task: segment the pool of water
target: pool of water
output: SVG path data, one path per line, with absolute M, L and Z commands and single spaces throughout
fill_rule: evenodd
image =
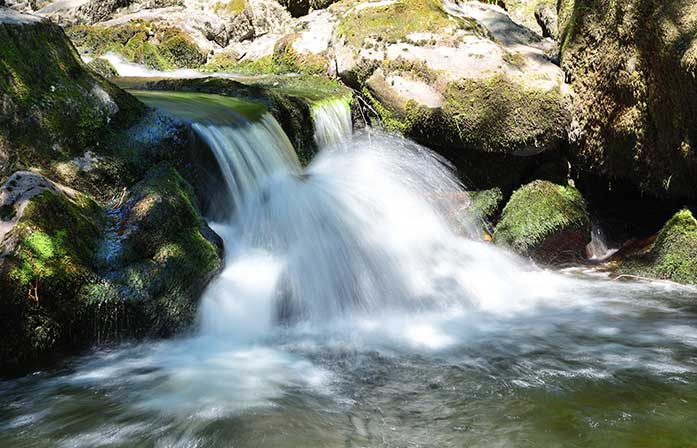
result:
M 627 447 L 695 447 L 697 407 L 697 291 L 665 284 L 620 283 L 574 274 L 537 273 L 539 282 L 555 282 L 555 297 L 518 303 L 513 296 L 508 307 L 453 306 L 436 311 L 407 312 L 390 311 L 340 318 L 325 322 L 282 327 L 246 340 L 209 335 L 101 349 L 69 360 L 58 368 L 0 382 L 0 446 L 15 447 L 577 447 L 598 446 Z

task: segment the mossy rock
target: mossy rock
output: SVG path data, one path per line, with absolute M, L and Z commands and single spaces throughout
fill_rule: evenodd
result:
M 697 0 L 647 0 L 598 0 L 594 1 L 562 0 L 559 4 L 561 51 L 562 66 L 574 86 L 577 125 L 571 150 L 575 167 L 610 180 L 630 182 L 651 195 L 695 199 L 697 194 L 694 180 L 697 176 L 697 53 L 694 37 L 697 26 Z
M 144 106 L 133 97 L 104 79 L 94 76 L 84 66 L 61 28 L 47 21 L 24 24 L 0 23 L 0 92 L 4 92 L 0 99 L 0 139 L 11 143 L 0 173 L 0 179 L 19 169 L 34 167 L 53 173 L 55 163 L 70 160 L 88 150 L 98 151 L 100 142 L 108 135 L 133 123 L 143 114 Z
M 206 62 L 206 56 L 191 38 L 183 31 L 175 27 L 166 26 L 142 20 L 135 20 L 127 23 L 109 27 L 98 25 L 76 25 L 65 29 L 68 35 L 78 49 L 85 54 L 98 57 L 112 51 L 118 54 L 128 61 L 138 63 L 157 70 L 170 70 L 180 68 L 197 68 Z
M 108 309 L 121 311 L 94 317 L 106 337 L 108 328 L 117 335 L 120 331 L 132 336 L 165 336 L 173 334 L 193 324 L 199 298 L 208 282 L 221 267 L 222 243 L 201 218 L 191 186 L 170 166 L 165 164 L 153 168 L 144 179 L 131 190 L 130 197 L 120 212 L 120 220 L 117 224 L 123 234 L 119 247 L 107 260 L 104 268 L 111 272 L 108 276 L 84 287 L 80 298 L 99 307 L 109 304 Z
M 522 255 L 528 256 L 543 263 L 563 263 L 577 261 L 585 258 L 585 247 L 591 240 L 590 223 L 584 199 L 578 190 L 571 186 L 559 185 L 546 181 L 535 181 L 515 191 L 503 211 L 494 233 L 495 244 L 509 248 Z
M 52 351 L 76 344 L 82 344 L 90 338 L 87 323 L 87 307 L 77 297 L 80 289 L 96 277 L 95 265 L 98 255 L 103 227 L 103 215 L 96 203 L 78 192 L 71 198 L 60 191 L 47 187 L 43 192 L 29 199 L 19 219 L 5 237 L 0 250 L 0 304 L 3 310 L 1 322 L 5 331 L 0 346 L 0 359 L 4 364 L 35 359 Z
M 300 53 L 293 48 L 293 42 L 298 38 L 297 34 L 292 33 L 283 37 L 276 42 L 273 53 L 254 60 L 238 60 L 238 56 L 235 52 L 223 51 L 213 56 L 210 61 L 201 67 L 202 71 L 214 73 L 225 72 L 248 75 L 281 75 L 290 74 L 313 75 L 322 75 L 328 72 L 329 59 L 321 54 Z
M 658 234 L 654 244 L 645 254 L 629 257 L 619 267 L 616 273 L 622 275 L 634 275 L 642 277 L 669 280 L 680 283 L 697 285 L 697 221 L 689 209 L 683 209 L 674 215 L 663 227 Z
M 312 105 L 319 101 L 335 98 L 345 99 L 352 96 L 352 91 L 337 81 L 323 76 L 307 76 L 290 77 L 265 77 L 243 83 L 235 80 L 216 78 L 159 80 L 160 81 L 124 80 L 123 86 L 132 89 L 200 92 L 234 97 L 261 104 L 276 118 L 291 141 L 301 161 L 308 162 L 317 151 L 314 139 L 314 124 L 312 114 Z
M 87 64 L 87 67 L 97 74 L 101 76 L 106 79 L 115 77 L 119 75 L 117 71 L 113 65 L 108 60 L 101 58 L 95 58 Z

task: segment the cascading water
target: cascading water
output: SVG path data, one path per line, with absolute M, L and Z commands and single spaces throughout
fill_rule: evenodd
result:
M 346 140 L 351 136 L 353 124 L 352 125 L 350 98 L 339 98 L 320 101 L 313 105 L 311 109 L 315 128 L 315 141 L 319 148 L 323 148 L 340 143 Z
M 462 189 L 444 162 L 430 152 L 406 140 L 377 134 L 356 136 L 344 145 L 331 144 L 302 171 L 277 123 L 261 111 L 217 97 L 167 93 L 149 95 L 152 103 L 186 117 L 212 150 L 226 179 L 221 187 L 233 201 L 232 214 L 214 226 L 226 243 L 226 268 L 207 291 L 201 305 L 199 334 L 187 338 L 106 349 L 78 359 L 63 369 L 0 384 L 0 446 L 314 447 L 458 446 L 655 446 L 656 434 L 669 446 L 687 446 L 694 441 L 692 425 L 697 417 L 697 344 L 695 290 L 663 284 L 623 283 L 540 270 L 488 244 L 459 237 L 449 228 L 447 196 Z

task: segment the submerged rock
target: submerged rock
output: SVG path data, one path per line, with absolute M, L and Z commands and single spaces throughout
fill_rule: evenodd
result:
M 577 261 L 585 258 L 585 248 L 591 239 L 591 226 L 585 202 L 580 192 L 571 186 L 558 185 L 547 181 L 538 180 L 522 187 L 514 192 L 504 209 L 500 220 L 496 226 L 494 234 L 494 240 L 496 244 L 509 248 L 518 253 L 532 258 L 537 261 L 548 264 L 556 264 Z
M 620 2 L 605 0 L 592 2 L 564 0 L 559 2 L 562 66 L 577 93 L 575 107 L 571 150 L 576 168 L 613 180 L 627 182 L 656 196 L 697 198 L 697 151 L 697 41 L 693 38 L 697 21 L 697 0 L 680 1 L 674 0 L 656 1 L 628 0 Z
M 683 209 L 674 215 L 663 227 L 656 237 L 654 242 L 641 251 L 628 256 L 621 263 L 616 272 L 617 274 L 669 280 L 687 284 L 697 284 L 697 221 L 689 209 Z

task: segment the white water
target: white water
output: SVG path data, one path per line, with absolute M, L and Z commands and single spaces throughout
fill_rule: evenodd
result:
M 323 100 L 312 106 L 312 112 L 315 128 L 315 141 L 319 148 L 325 148 L 329 146 L 338 144 L 350 138 L 352 134 L 352 124 L 350 98 Z
M 226 242 L 226 268 L 204 295 L 199 333 L 184 338 L 100 351 L 48 376 L 40 373 L 0 387 L 0 445 L 54 447 L 137 446 L 374 447 L 397 446 L 634 446 L 636 441 L 615 444 L 613 437 L 646 431 L 660 435 L 686 430 L 696 417 L 692 404 L 697 376 L 694 289 L 582 278 L 544 271 L 482 242 L 461 238 L 450 231 L 447 196 L 461 188 L 446 165 L 430 152 L 398 137 L 361 134 L 344 145 L 330 145 L 302 173 L 278 125 L 267 116 L 252 123 L 229 116 L 199 121 L 194 128 L 209 143 L 227 180 L 220 188 L 229 192 L 235 213 L 215 226 Z

